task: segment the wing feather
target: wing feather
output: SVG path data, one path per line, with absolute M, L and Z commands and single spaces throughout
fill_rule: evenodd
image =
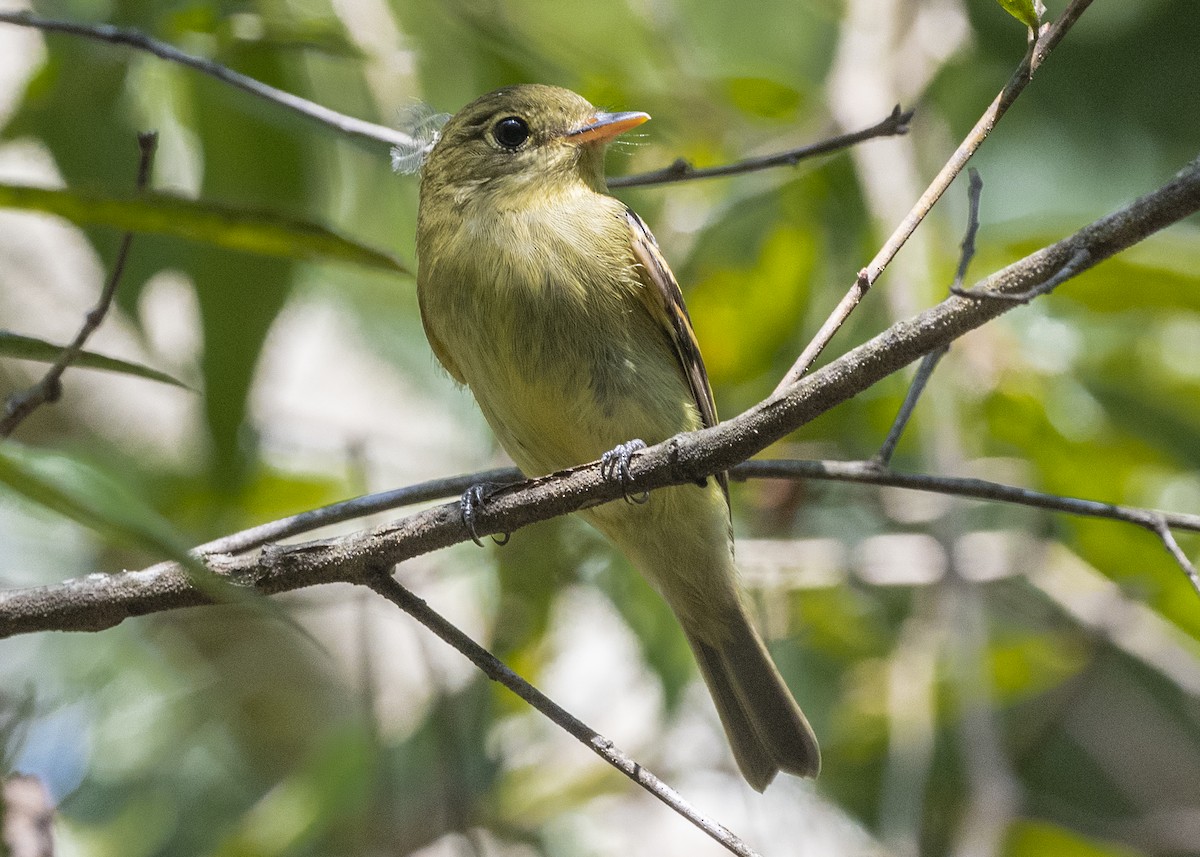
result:
M 645 288 L 640 295 L 651 316 L 663 329 L 672 344 L 679 362 L 681 372 L 689 387 L 704 427 L 713 427 L 718 421 L 714 399 L 704 364 L 680 288 L 648 227 L 635 212 L 626 208 L 626 217 L 630 230 L 633 253 L 641 269 L 640 274 Z M 727 473 L 716 473 L 717 480 L 728 499 Z

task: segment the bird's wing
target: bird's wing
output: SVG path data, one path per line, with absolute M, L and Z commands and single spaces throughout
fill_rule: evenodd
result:
M 683 375 L 688 384 L 704 427 L 713 427 L 718 421 L 713 395 L 694 331 L 678 284 L 648 227 L 634 211 L 625 209 L 634 256 L 641 268 L 640 275 L 645 287 L 639 294 L 651 316 L 663 329 L 673 346 Z M 728 499 L 728 476 L 723 472 L 715 475 Z
M 421 310 L 421 317 L 424 330 L 428 342 L 436 358 L 457 383 L 465 385 L 466 381 L 461 371 L 451 357 L 449 352 L 435 332 L 430 322 L 430 314 L 426 312 L 423 297 L 425 293 L 419 282 L 418 297 Z

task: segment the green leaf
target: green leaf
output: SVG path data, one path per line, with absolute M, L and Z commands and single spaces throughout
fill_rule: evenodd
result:
M 187 389 L 192 389 L 182 382 L 167 374 L 142 365 L 84 350 L 79 353 L 72 363 L 73 367 L 94 369 L 130 375 Z M 52 363 L 58 359 L 65 347 L 36 338 L 0 330 L 0 356 L 12 358 Z
M 13 184 L 0 183 L 0 206 L 51 213 L 81 225 L 100 225 L 131 232 L 160 234 L 256 254 L 314 261 L 339 261 L 404 273 L 411 273 L 392 255 L 345 238 L 319 225 L 260 210 L 246 209 L 155 193 L 128 197 L 105 195 L 77 189 L 60 190 Z
M 59 452 L 35 449 L 7 440 L 0 448 L 0 483 L 35 503 L 58 513 L 116 540 L 174 559 L 189 568 L 209 572 L 189 555 L 186 542 L 167 521 L 124 486 L 95 468 Z
M 1045 8 L 1036 0 L 996 0 L 1000 5 L 1012 16 L 1036 32 L 1040 24 L 1040 12 Z
M 1038 855 L 1054 854 L 1060 857 L 1135 857 L 1139 853 L 1123 845 L 1085 836 L 1077 832 L 1053 823 L 1039 820 L 1017 820 L 1010 829 L 1004 851 L 1005 857 L 1034 857 Z
M 6 440 L 0 447 L 0 484 L 31 501 L 71 519 L 110 538 L 176 561 L 186 570 L 192 583 L 215 602 L 249 605 L 283 622 L 319 648 L 319 643 L 277 604 L 260 596 L 253 590 L 234 585 L 213 572 L 192 554 L 184 537 L 164 518 L 121 482 L 97 468 L 58 451 L 37 449 Z

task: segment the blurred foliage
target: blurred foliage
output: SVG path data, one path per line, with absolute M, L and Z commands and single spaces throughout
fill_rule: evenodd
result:
M 576 521 L 556 520 L 518 533 L 505 549 L 449 553 L 400 569 L 415 588 L 592 725 L 666 778 L 721 784 L 713 815 L 746 805 L 763 853 L 860 853 L 866 835 L 887 853 L 948 855 L 990 830 L 986 854 L 1200 855 L 1200 600 L 1155 537 L 1115 524 L 843 485 L 735 485 L 734 508 L 748 580 L 778 661 L 821 736 L 826 761 L 813 798 L 792 783 L 743 800 L 672 615 L 625 562 Z M 491 443 L 471 403 L 435 368 L 422 339 L 411 278 L 417 180 L 390 174 L 387 154 L 152 56 L 65 36 L 28 36 L 4 63 L 11 101 L 0 106 L 0 250 L 0 387 L 19 390 L 35 375 L 16 345 L 66 341 L 98 291 L 124 226 L 141 230 L 106 327 L 124 335 L 90 343 L 96 367 L 182 378 L 200 392 L 71 369 L 62 402 L 38 411 L 0 451 L 0 585 L 14 588 L 145 565 L 192 543 L 366 490 L 480 467 Z M 37 635 L 0 642 L 0 760 L 44 778 L 60 801 L 62 853 L 97 855 L 599 854 L 619 850 L 652 818 L 665 829 L 643 853 L 711 853 L 709 844 L 604 766 L 383 607 L 368 609 L 339 589 L 277 600 L 302 629 L 251 603 L 145 617 L 96 635 Z M 647 110 L 655 121 L 609 157 L 613 174 L 656 168 L 680 156 L 702 166 L 806 143 L 829 132 L 858 2 L 771 0 L 761 4 L 395 0 L 38 0 L 39 15 L 128 26 L 335 109 L 386 125 L 416 99 L 450 112 L 484 91 L 524 80 L 568 85 L 604 107 Z M 897 467 L 932 472 L 956 469 L 1072 496 L 1193 512 L 1200 504 L 1200 246 L 1192 219 L 954 345 L 897 453 Z M 1193 157 L 1200 134 L 1200 19 L 1186 2 L 1094 3 L 974 160 L 985 181 L 976 276 L 998 269 L 1152 188 Z M 765 397 L 889 230 L 861 160 L 845 154 L 787 170 L 623 193 L 653 227 L 684 288 L 722 412 L 729 416 Z M 1005 81 L 1024 51 L 1030 1 L 880 2 L 907 42 L 893 57 L 850 55 L 851 66 L 897 67 L 896 91 L 912 92 L 919 113 L 907 138 L 868 143 L 929 177 Z M 865 340 L 893 320 L 886 290 L 910 289 L 917 307 L 938 299 L 953 273 L 965 206 L 957 185 L 922 230 L 931 237 L 920 283 L 887 275 L 829 352 Z M 904 378 L 892 378 L 802 429 L 772 453 L 839 458 L 870 457 L 904 396 Z M 52 261 L 80 256 L 36 231 L 49 214 L 74 222 L 83 254 L 66 285 L 42 281 Z M 160 130 L 153 196 L 133 197 L 136 131 Z M 862 827 L 858 839 L 814 834 L 840 813 Z M 563 593 L 579 579 L 607 606 L 582 609 Z M 809 825 L 769 839 L 767 818 Z M 1187 555 L 1200 555 L 1200 538 L 1178 534 Z

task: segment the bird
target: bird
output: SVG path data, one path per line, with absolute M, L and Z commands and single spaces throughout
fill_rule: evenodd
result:
M 424 330 L 434 355 L 453 379 L 469 388 L 501 445 L 528 478 L 604 458 L 609 475 L 625 476 L 630 458 L 642 447 L 718 423 L 712 391 L 679 286 L 648 227 L 636 213 L 607 192 L 604 153 L 612 139 L 650 119 L 643 112 L 605 112 L 568 89 L 539 84 L 507 86 L 477 98 L 445 122 L 422 165 L 417 231 L 418 297 Z M 669 604 L 693 652 L 743 778 L 762 792 L 780 771 L 815 778 L 821 766 L 817 738 L 748 617 L 734 561 L 727 483 L 723 473 L 703 482 L 658 489 L 636 502 L 611 501 L 578 513 L 611 541 Z

